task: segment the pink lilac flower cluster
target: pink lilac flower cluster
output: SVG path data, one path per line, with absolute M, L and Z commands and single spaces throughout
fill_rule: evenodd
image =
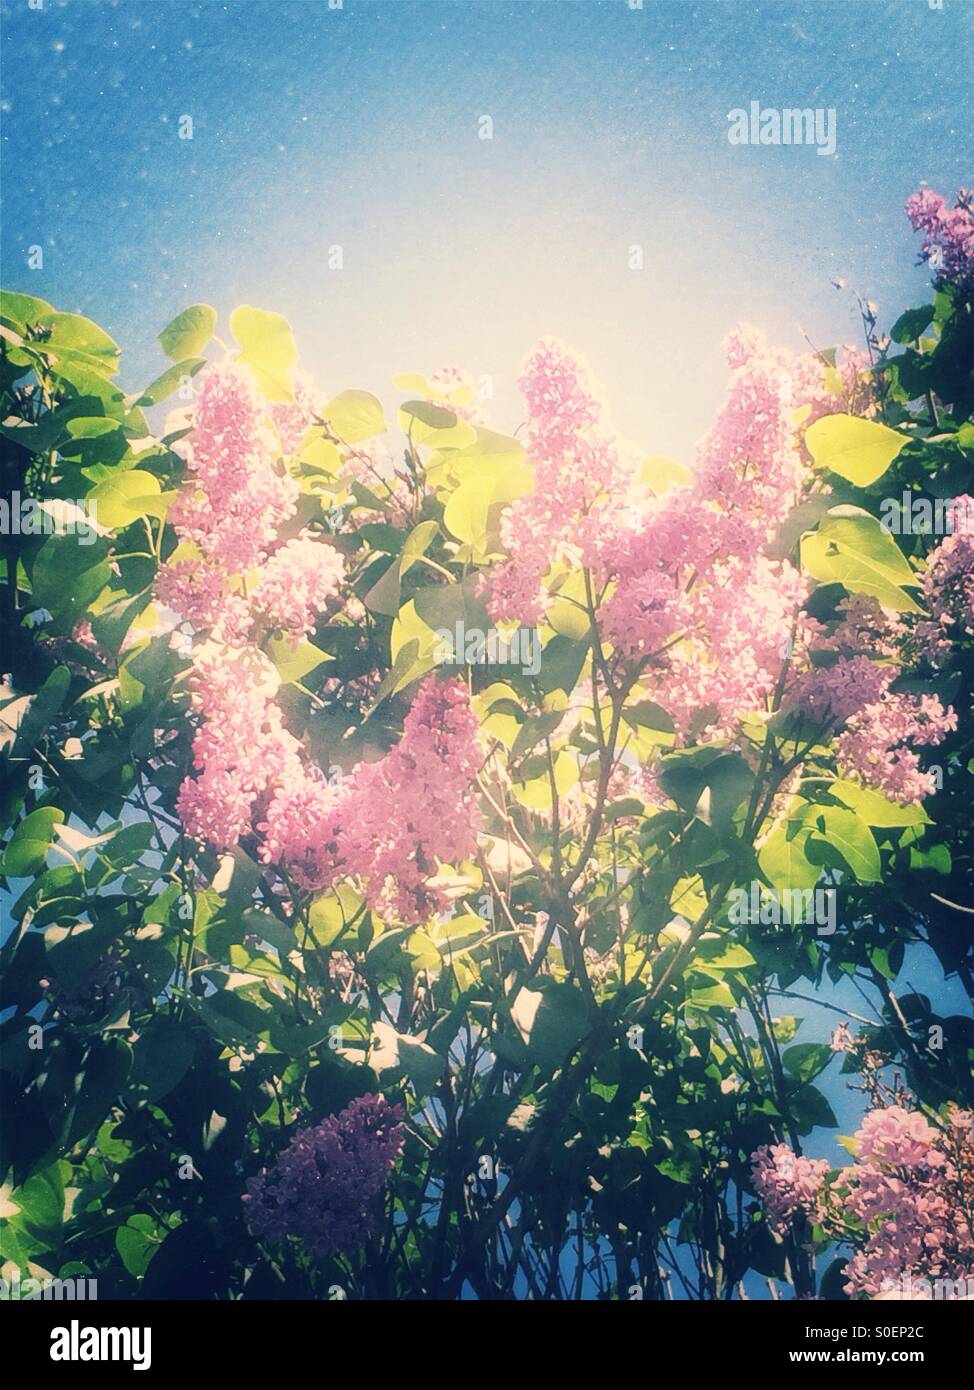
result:
M 280 711 L 273 699 L 274 685 L 268 681 L 267 662 L 254 647 L 231 648 L 212 643 L 196 648 L 190 682 L 193 706 L 203 718 L 193 740 L 193 760 L 197 773 L 183 782 L 176 805 L 186 831 L 221 850 L 231 849 L 251 830 L 256 802 L 271 786 L 281 782 L 288 783 L 304 775 L 299 742 L 284 728 Z
M 197 633 L 209 630 L 226 642 L 237 646 L 247 640 L 251 627 L 249 607 L 242 595 L 229 591 L 229 576 L 222 565 L 186 556 L 163 564 L 157 571 L 155 589 L 157 599 L 174 612 Z
M 902 1165 L 913 1168 L 926 1163 L 932 1167 L 942 1167 L 945 1159 L 934 1149 L 938 1134 L 922 1113 L 898 1105 L 871 1110 L 865 1117 L 857 1136 L 857 1156 L 863 1163 Z
M 941 664 L 950 651 L 953 642 L 974 637 L 974 533 L 964 528 L 946 537 L 930 554 L 923 580 L 923 595 L 931 616 L 929 622 L 922 625 L 921 638 L 925 645 L 926 653 L 935 665 Z M 970 515 L 974 505 L 974 498 L 965 495 L 955 500 L 964 515 Z
M 738 712 L 759 707 L 778 679 L 798 610 L 807 588 L 794 566 L 763 554 L 798 494 L 803 467 L 794 436 L 795 382 L 782 356 L 771 351 L 760 334 L 745 326 L 729 338 L 726 355 L 734 371 L 727 398 L 713 429 L 701 445 L 690 485 L 668 492 L 653 505 L 605 530 L 599 581 L 614 586 L 600 612 L 605 631 L 619 653 L 650 667 L 662 699 L 682 733 L 708 709 L 711 728 L 726 728 Z
M 875 598 L 862 595 L 848 595 L 838 604 L 836 617 L 830 626 L 806 615 L 803 619 L 786 692 L 786 704 L 801 714 L 817 721 L 842 723 L 866 706 L 881 699 L 897 673 L 891 664 L 882 664 L 897 655 L 905 629 L 895 613 L 880 606 Z
M 355 771 L 352 788 L 359 812 L 352 820 L 346 842 L 346 854 L 365 884 L 368 900 L 399 912 L 424 912 L 445 906 L 442 895 L 425 887 L 425 879 L 435 871 L 437 861 L 461 859 L 475 852 L 481 812 L 471 789 L 483 761 L 479 741 L 479 723 L 471 707 L 467 688 L 461 680 L 443 682 L 431 677 L 422 686 L 406 718 L 401 741 L 380 762 L 360 765 Z
M 211 564 L 220 565 L 229 574 L 247 573 L 261 562 L 276 539 L 281 524 L 294 513 L 298 491 L 291 477 L 275 467 L 277 444 L 265 420 L 266 407 L 249 372 L 232 362 L 208 366 L 195 380 L 196 395 L 192 434 L 176 446 L 185 458 L 191 483 L 177 500 L 169 516 L 181 539 L 195 542 Z
M 307 636 L 313 631 L 317 617 L 338 593 L 343 576 L 343 556 L 333 547 L 306 534 L 286 542 L 270 556 L 261 569 L 251 604 L 252 611 L 262 616 L 269 626 L 279 628 L 293 638 Z
M 801 423 L 803 431 L 822 416 L 837 413 L 845 413 L 867 418 L 876 414 L 877 404 L 871 371 L 872 364 L 868 352 L 846 345 L 836 354 L 833 366 L 816 352 L 797 357 L 790 364 L 796 402 L 800 401 L 804 411 Z
M 257 1238 L 280 1244 L 291 1237 L 300 1239 L 310 1254 L 317 1259 L 358 1249 L 374 1227 L 376 1201 L 405 1145 L 402 1107 L 390 1104 L 380 1095 L 364 1095 L 352 1101 L 344 1110 L 311 1128 L 298 1130 L 273 1165 L 248 1181 L 244 1202 L 248 1227 Z
M 156 583 L 157 596 L 197 632 L 210 631 L 225 644 L 240 645 L 251 636 L 254 617 L 300 637 L 311 631 L 316 616 L 338 589 L 342 574 L 341 556 L 324 541 L 305 536 L 279 544 L 279 529 L 296 510 L 297 486 L 277 463 L 279 453 L 295 447 L 315 417 L 314 396 L 308 384 L 298 381 L 294 403 L 265 404 L 248 370 L 226 362 L 208 367 L 198 378 L 192 434 L 179 444 L 187 464 L 190 482 L 169 515 L 180 541 L 195 544 L 199 558 L 182 557 L 160 568 Z M 258 569 L 253 603 L 242 598 L 239 576 Z
M 437 861 L 459 859 L 474 852 L 481 814 L 471 788 L 482 761 L 478 725 L 466 687 L 461 680 L 441 681 L 432 675 L 423 683 L 404 722 L 402 740 L 377 763 L 360 763 L 336 786 L 325 785 L 307 773 L 282 780 L 269 802 L 260 826 L 262 860 L 285 865 L 301 888 L 320 889 L 348 876 L 360 878 L 369 905 L 385 915 L 415 921 L 446 904 L 443 895 L 426 882 L 437 870 Z
M 741 714 L 762 707 L 775 688 L 797 611 L 806 594 L 806 582 L 794 567 L 758 557 L 748 564 L 742 560 L 713 566 L 709 588 L 691 592 L 694 611 L 689 640 L 677 647 L 658 668 L 665 676 L 657 691 L 681 733 L 707 727 L 714 733 L 731 733 Z
M 868 1236 L 847 1267 L 847 1293 L 874 1296 L 885 1284 L 901 1280 L 906 1275 L 927 1279 L 966 1279 L 974 1275 L 974 1235 L 970 1219 L 974 1173 L 974 1115 L 955 1109 L 943 1129 L 934 1128 L 922 1115 L 898 1105 L 869 1112 L 857 1134 L 857 1164 L 839 1174 L 835 1184 L 843 1212 L 865 1224 Z
M 274 788 L 256 828 L 260 836 L 259 856 L 262 862 L 282 867 L 300 890 L 315 891 L 330 885 L 351 870 L 343 851 L 343 843 L 349 788 L 348 782 L 330 783 L 313 766 L 300 766 Z
M 286 457 L 296 453 L 308 430 L 321 415 L 324 406 L 324 402 L 309 376 L 300 370 L 293 374 L 293 400 L 289 402 L 275 402 L 268 405 L 268 412 L 278 438 L 282 452 Z
M 252 830 L 256 805 L 274 786 L 302 774 L 301 747 L 283 726 L 267 664 L 255 644 L 271 628 L 296 639 L 308 634 L 340 587 L 344 567 L 339 552 L 324 540 L 305 533 L 281 543 L 278 529 L 294 514 L 296 487 L 277 462 L 281 452 L 295 447 L 314 418 L 314 397 L 306 383 L 298 382 L 294 403 L 265 404 L 248 370 L 232 363 L 208 367 L 198 378 L 192 434 L 181 444 L 190 479 L 170 515 L 180 541 L 191 543 L 198 555 L 185 554 L 159 569 L 155 595 L 190 626 L 196 639 L 189 686 L 201 723 L 193 742 L 194 775 L 185 780 L 176 803 L 187 831 L 220 849 L 230 848 Z
M 960 189 L 954 207 L 949 207 L 944 196 L 930 189 L 923 188 L 908 196 L 906 210 L 913 229 L 924 234 L 920 255 L 934 270 L 938 282 L 957 285 L 966 289 L 974 288 L 974 191 Z
M 339 590 L 343 572 L 342 555 L 326 541 L 306 533 L 281 542 L 278 530 L 293 510 L 288 481 L 276 464 L 281 451 L 296 448 L 314 414 L 314 395 L 305 385 L 292 406 L 265 406 L 244 369 L 222 365 L 201 374 L 193 431 L 185 450 L 191 481 L 174 519 L 180 539 L 195 542 L 203 561 L 185 557 L 161 569 L 156 593 L 208 640 L 195 642 L 189 686 L 194 709 L 202 718 L 193 743 L 194 774 L 181 787 L 176 807 L 188 832 L 223 851 L 256 834 L 261 860 L 282 867 L 302 889 L 321 888 L 346 875 L 361 878 L 371 907 L 417 917 L 441 905 L 441 896 L 425 886 L 440 860 L 474 852 L 479 819 L 470 786 L 480 765 L 478 727 L 463 683 L 428 680 L 412 703 L 401 743 L 377 764 L 360 764 L 339 786 L 329 784 L 285 727 L 276 699 L 276 676 L 255 644 L 268 629 L 296 638 L 307 636 Z M 279 499 L 234 549 L 228 539 L 257 495 Z M 239 571 L 254 567 L 245 597 Z
M 583 365 L 557 341 L 543 340 L 531 353 L 518 379 L 528 407 L 527 453 L 534 472 L 534 490 L 507 508 L 501 522 L 502 540 L 510 556 L 491 575 L 488 608 L 495 621 L 519 620 L 528 624 L 541 622 L 548 602 L 541 582 L 555 559 L 583 557 L 598 543 L 611 510 L 620 507 L 637 475 L 636 465 L 602 423 L 602 410 Z
M 529 359 L 519 381 L 528 405 L 528 449 L 536 480 L 535 491 L 507 509 L 501 534 L 511 556 L 493 575 L 489 606 L 493 618 L 540 622 L 546 610 L 545 576 L 558 558 L 592 567 L 602 600 L 598 615 L 604 636 L 619 658 L 633 664 L 672 717 L 679 734 L 730 733 L 741 714 L 762 707 L 775 689 L 796 637 L 813 636 L 815 624 L 799 620 L 808 585 L 795 566 L 765 554 L 787 512 L 800 495 L 805 466 L 796 438 L 796 408 L 806 404 L 819 413 L 840 408 L 825 388 L 825 364 L 813 354 L 798 358 L 772 349 L 758 331 L 744 325 L 727 340 L 727 355 L 733 374 L 726 403 L 701 446 L 691 483 L 648 501 L 636 494 L 634 465 L 606 431 L 600 405 L 581 365 L 557 343 L 542 342 Z M 833 641 L 820 643 L 836 660 L 807 670 L 791 691 L 797 706 L 815 717 L 846 720 L 880 699 L 893 674 L 876 663 L 892 653 L 892 623 L 875 604 L 852 602 Z M 850 351 L 838 371 L 850 403 L 867 410 L 870 392 L 861 383 L 865 360 Z
M 869 1110 L 854 1138 L 856 1162 L 829 1177 L 827 1161 L 799 1159 L 785 1146 L 761 1147 L 752 1156 L 752 1180 L 773 1228 L 783 1233 L 798 1214 L 821 1226 L 830 1238 L 853 1243 L 854 1253 L 846 1268 L 846 1292 L 852 1297 L 873 1297 L 905 1278 L 959 1280 L 974 1276 L 974 1231 L 970 1220 L 974 1204 L 974 1114 L 954 1108 L 941 1125 L 935 1126 L 918 1111 L 896 1104 Z
M 802 481 L 803 465 L 794 441 L 794 411 L 801 403 L 788 358 L 771 349 L 761 332 L 745 324 L 727 340 L 726 354 L 733 373 L 726 401 L 698 454 L 696 501 L 720 510 L 719 532 L 730 542 L 730 553 L 742 555 L 749 544 L 753 551 L 762 551 L 796 495 Z
M 797 678 L 792 689 L 794 707 L 813 720 L 824 722 L 831 720 L 845 722 L 864 708 L 879 702 L 896 674 L 894 669 L 882 667 L 865 655 L 841 657 L 832 665 L 812 667 Z
M 953 707 L 944 707 L 937 697 L 893 693 L 890 689 L 898 670 L 890 661 L 908 630 L 894 612 L 883 609 L 874 598 L 853 595 L 839 605 L 840 620 L 830 633 L 820 623 L 808 623 L 810 649 L 828 658 L 828 664 L 806 666 L 789 684 L 787 699 L 792 708 L 814 720 L 843 726 L 836 745 L 837 762 L 842 776 L 849 776 L 903 804 L 917 804 L 936 789 L 934 774 L 922 771 L 915 747 L 938 745 L 958 723 Z
M 770 1225 L 779 1232 L 787 1231 L 797 1215 L 811 1216 L 831 1166 L 827 1160 L 818 1160 L 796 1155 L 786 1144 L 771 1145 L 762 1145 L 752 1155 L 752 1182 L 756 1193 L 763 1204 Z
M 937 789 L 934 773 L 921 771 L 919 758 L 913 750 L 916 746 L 937 746 L 957 725 L 957 713 L 952 707 L 945 708 L 936 696 L 896 693 L 887 695 L 852 716 L 836 744 L 837 763 L 842 773 L 884 793 L 889 799 L 905 804 L 918 803 Z
M 819 649 L 853 653 L 865 653 L 877 659 L 895 659 L 901 650 L 902 641 L 907 631 L 906 625 L 894 610 L 883 607 L 875 597 L 861 594 L 847 595 L 838 605 L 840 620 L 828 638 L 817 641 L 815 645 Z

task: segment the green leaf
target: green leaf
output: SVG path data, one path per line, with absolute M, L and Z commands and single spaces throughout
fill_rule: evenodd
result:
M 345 885 L 341 885 L 333 891 L 323 893 L 314 899 L 309 910 L 309 924 L 315 940 L 322 946 L 328 946 L 338 939 L 359 919 L 364 903 L 363 898 L 351 888 Z
M 891 981 L 895 979 L 898 972 L 898 966 L 894 966 L 891 961 L 891 947 L 876 946 L 867 948 L 867 952 L 871 965 L 886 979 Z
M 273 402 L 289 401 L 293 399 L 291 372 L 298 360 L 298 352 L 288 320 L 279 314 L 245 305 L 234 310 L 230 318 L 230 329 L 241 348 L 240 361 L 250 368 L 266 398 Z
M 920 611 L 912 598 L 905 593 L 902 586 L 916 586 L 920 581 L 892 537 L 875 517 L 856 508 L 838 507 L 831 511 L 817 532 L 805 536 L 801 543 L 802 568 L 824 583 L 839 582 L 851 593 L 862 593 L 873 596 L 883 605 L 899 611 Z
M 461 484 L 450 496 L 446 504 L 443 520 L 446 527 L 456 539 L 471 546 L 474 558 L 478 560 L 485 559 L 489 552 L 490 529 L 488 520 L 494 494 L 494 481 L 491 477 L 479 478 L 475 477 Z
M 481 563 L 488 555 L 500 551 L 499 525 L 501 512 L 506 505 L 529 492 L 533 487 L 532 471 L 518 458 L 503 465 L 462 472 L 460 484 L 448 497 L 444 511 L 444 524 L 453 536 L 472 548 L 469 558 Z M 457 457 L 467 457 L 465 452 Z M 573 632 L 567 635 L 581 635 Z
M 55 807 L 42 807 L 32 812 L 18 824 L 0 859 L 0 873 L 10 877 L 25 877 L 40 872 L 44 865 L 47 853 L 53 838 L 55 825 L 64 822 L 64 812 Z
M 43 454 L 59 446 L 67 431 L 69 421 L 78 414 L 73 401 L 43 413 L 34 425 L 14 418 L 0 428 L 0 435 L 21 446 L 33 454 Z
M 65 362 L 83 365 L 101 376 L 110 377 L 118 370 L 120 351 L 115 341 L 95 323 L 81 315 L 54 311 L 43 319 L 43 326 L 51 330 L 42 347 L 44 354 L 57 360 L 59 365 Z
M 127 824 L 110 836 L 99 853 L 109 863 L 121 868 L 129 868 L 134 866 L 142 856 L 152 848 L 155 838 L 155 830 L 150 820 L 140 820 Z
M 155 1218 L 146 1214 L 137 1214 L 130 1217 L 124 1226 L 119 1227 L 116 1232 L 115 1244 L 126 1270 L 133 1278 L 141 1279 L 156 1251 L 162 1243 L 165 1232 L 158 1227 Z
M 712 956 L 706 948 L 711 943 L 704 943 L 698 950 L 698 955 L 709 970 L 724 970 L 741 969 L 756 965 L 755 957 L 743 946 L 736 943 L 726 944 L 720 942 L 714 943 L 719 953 Z
M 588 1030 L 586 1006 L 580 990 L 569 984 L 557 984 L 542 991 L 521 988 L 511 1005 L 511 1017 L 534 1062 L 546 1073 L 552 1072 L 563 1063 Z
M 687 1004 L 695 1008 L 706 1010 L 717 1007 L 721 1007 L 733 1009 L 737 1007 L 737 1002 L 727 983 L 719 982 L 709 986 L 692 990 L 687 997 Z
M 798 1126 L 799 1133 L 803 1135 L 818 1127 L 837 1128 L 838 1122 L 826 1097 L 815 1087 L 809 1084 L 802 1084 L 790 1098 L 790 1108 Z
M 296 459 L 304 469 L 323 474 L 327 479 L 336 479 L 341 472 L 343 461 L 339 448 L 333 441 L 326 439 L 320 431 L 316 431 L 303 445 Z
M 70 1104 L 61 1142 L 68 1147 L 93 1134 L 103 1122 L 110 1109 L 115 1105 L 129 1075 L 133 1060 L 132 1048 L 120 1036 L 109 1036 L 94 1039 L 81 1069 L 74 1079 L 68 1098 Z
M 917 341 L 934 318 L 935 306 L 932 304 L 905 311 L 895 322 L 890 332 L 891 339 L 898 344 L 907 344 Z
M 754 782 L 754 774 L 742 756 L 732 751 L 715 759 L 706 769 L 706 790 L 696 808 L 696 815 L 720 834 L 733 833 L 732 821 L 738 810 L 750 797 Z
M 623 720 L 631 728 L 660 746 L 671 746 L 675 741 L 675 726 L 671 717 L 661 706 L 650 700 L 642 700 L 623 709 Z
M 698 1181 L 701 1169 L 701 1162 L 699 1154 L 691 1145 L 687 1145 L 682 1151 L 679 1157 L 675 1154 L 669 1155 L 655 1165 L 657 1171 L 663 1176 L 680 1185 L 689 1186 Z
M 205 365 L 206 359 L 198 356 L 192 356 L 181 360 L 161 374 L 141 393 L 135 404 L 140 407 L 149 407 L 157 405 L 166 400 Z
M 59 535 L 54 534 L 45 541 L 35 557 L 32 573 L 33 595 L 35 604 L 48 610 L 56 620 L 60 631 L 69 630 L 107 584 L 111 576 L 107 545 L 100 538 L 84 545 L 77 534 Z
M 809 807 L 806 818 L 812 832 L 812 843 L 820 837 L 837 852 L 860 883 L 875 883 L 881 881 L 881 862 L 878 846 L 870 828 L 854 811 L 842 807 Z
M 557 634 L 544 646 L 541 671 L 538 680 L 543 693 L 549 694 L 558 689 L 570 693 L 574 688 L 588 655 L 590 643 L 588 638 L 581 641 Z
M 196 304 L 186 309 L 168 324 L 158 336 L 158 340 L 165 354 L 174 361 L 197 356 L 212 337 L 217 318 L 216 310 L 208 304 Z
M 152 590 L 148 588 L 134 595 L 122 594 L 103 608 L 91 619 L 94 636 L 101 646 L 117 657 L 123 642 L 135 621 L 152 601 Z
M 113 530 L 124 528 L 144 515 L 157 515 L 161 491 L 159 482 L 153 474 L 137 469 L 115 474 L 96 485 L 86 500 L 99 524 Z
M 837 780 L 828 787 L 829 792 L 864 820 L 867 825 L 879 828 L 888 828 L 917 826 L 930 823 L 930 818 L 921 805 L 904 805 L 891 801 L 881 793 L 847 780 Z
M 816 464 L 826 468 L 860 487 L 869 486 L 884 474 L 909 439 L 880 423 L 845 414 L 835 414 L 816 420 L 806 432 L 806 444 Z
M 785 1070 L 802 1082 L 812 1081 L 829 1063 L 833 1055 L 831 1048 L 827 1044 L 805 1043 L 790 1047 L 782 1055 L 782 1062 Z
M 516 800 L 530 809 L 550 811 L 553 803 L 550 772 L 545 758 L 544 765 L 535 775 L 514 783 L 513 789 Z M 554 782 L 558 798 L 564 797 L 577 783 L 580 775 L 577 759 L 566 750 L 562 750 L 554 756 Z
M 134 1065 L 131 1082 L 140 1100 L 153 1103 L 168 1094 L 182 1079 L 192 1065 L 195 1054 L 195 1043 L 192 1031 L 189 1027 L 172 1019 L 157 1017 L 144 1030 L 134 1046 Z
M 92 482 L 97 482 L 109 476 L 115 469 L 120 467 L 129 450 L 129 442 L 120 421 L 99 416 L 95 417 L 75 417 L 67 423 L 67 436 L 58 444 L 61 457 L 89 471 L 88 475 Z
M 404 689 L 434 668 L 433 646 L 434 638 L 430 632 L 429 643 L 418 637 L 405 637 L 397 647 L 392 666 L 382 681 L 376 696 L 377 703 Z M 412 610 L 411 603 L 405 607 Z M 406 609 L 400 612 L 400 618 Z M 397 629 L 394 623 L 393 633 Z
M 373 1069 L 362 1062 L 348 1063 L 356 1054 L 350 1051 L 346 1052 L 343 1059 L 326 1049 L 318 1049 L 319 1062 L 310 1069 L 305 1086 L 306 1095 L 316 1115 L 325 1116 L 340 1112 L 355 1098 L 368 1092 L 375 1093 L 380 1089 L 378 1079 Z
M 518 439 L 476 426 L 474 443 L 460 449 L 453 449 L 442 457 L 443 461 L 448 462 L 450 473 L 462 482 L 475 475 L 490 474 L 498 478 L 508 474 L 513 478 L 518 477 L 518 466 L 523 464 L 525 456 L 525 447 Z
M 376 396 L 366 390 L 345 390 L 331 399 L 322 412 L 322 417 L 328 424 L 333 434 L 344 444 L 353 445 L 374 437 L 387 430 L 382 405 Z
M 910 870 L 930 870 L 945 875 L 950 875 L 952 868 L 952 856 L 947 846 L 942 844 L 935 844 L 925 850 L 914 847 L 910 847 Z
M 439 525 L 434 521 L 424 521 L 415 526 L 403 542 L 401 552 L 400 576 L 405 575 L 408 571 L 425 553 L 435 537 L 439 532 Z
M 369 1064 L 377 1074 L 387 1070 L 398 1070 L 408 1078 L 418 1099 L 427 1096 L 446 1069 L 446 1062 L 429 1044 L 415 1037 L 397 1032 L 391 1025 L 379 1022 L 372 1029 L 378 1044 L 369 1054 Z
M 413 372 L 402 372 L 394 375 L 393 380 L 395 386 L 401 391 L 408 393 L 419 393 L 432 396 L 434 391 L 425 375 Z
M 761 871 L 770 884 L 779 892 L 792 889 L 803 890 L 811 888 L 816 884 L 821 874 L 821 866 L 810 861 L 805 852 L 810 833 L 809 827 L 797 819 L 790 818 L 783 821 L 773 829 L 758 852 L 758 861 Z
M 765 549 L 769 558 L 786 560 L 803 534 L 814 529 L 822 520 L 828 512 L 832 499 L 825 495 L 817 495 L 793 507 L 786 515 L 772 544 Z
M 439 531 L 438 522 L 427 521 L 419 523 L 403 540 L 402 533 L 393 527 L 373 525 L 361 528 L 361 533 L 368 533 L 367 539 L 380 550 L 389 547 L 394 559 L 379 579 L 365 595 L 362 602 L 372 611 L 396 617 L 401 603 L 401 579 L 425 553 Z M 391 547 L 399 549 L 398 556 Z M 383 539 L 385 544 L 376 544 Z
M 662 761 L 659 781 L 662 789 L 680 806 L 722 835 L 733 833 L 733 817 L 750 793 L 753 785 L 753 773 L 741 755 L 735 752 L 726 753 L 718 749 L 705 746 L 669 755 Z
M 416 601 L 411 600 L 400 609 L 393 624 L 390 639 L 390 650 L 393 666 L 384 679 L 379 692 L 380 698 L 396 693 L 433 668 L 438 641 L 433 628 L 418 614 Z M 448 589 L 456 589 L 460 586 L 443 586 Z
M 474 444 L 477 438 L 476 428 L 449 409 L 426 401 L 414 400 L 403 403 L 400 409 L 400 427 L 413 444 L 443 449 L 447 448 L 462 449 Z
M 435 667 L 440 652 L 441 638 L 436 635 L 441 630 L 453 632 L 458 621 L 468 630 L 476 628 L 486 631 L 490 626 L 482 601 L 476 595 L 477 576 L 472 574 L 461 584 L 435 584 L 418 591 L 414 597 L 400 609 L 393 624 L 390 640 L 390 653 L 394 667 L 385 677 L 379 691 L 380 698 L 396 693 Z
M 29 325 L 38 325 L 56 313 L 53 307 L 44 300 L 28 295 L 5 290 L 0 290 L 0 318 L 22 333 Z
M 295 641 L 285 637 L 270 639 L 267 645 L 267 653 L 280 675 L 282 682 L 286 684 L 298 682 L 324 662 L 335 659 L 305 639 Z
M 34 696 L 25 698 L 19 719 L 14 724 L 16 735 L 12 752 L 15 757 L 26 756 L 42 739 L 55 716 L 61 709 L 71 684 L 71 674 L 67 667 L 59 666 L 54 669 Z M 11 707 L 7 706 L 0 717 L 5 722 L 12 719 Z
M 30 1234 L 46 1243 L 53 1243 L 61 1229 L 64 1216 L 65 1194 L 60 1164 L 56 1162 L 49 1167 L 32 1175 L 20 1188 L 13 1190 L 12 1199 L 20 1209 L 18 1224 L 22 1224 Z
M 386 570 L 365 594 L 362 601 L 370 611 L 394 617 L 398 615 L 401 602 L 401 562 L 399 557 L 394 557 Z
M 486 633 L 491 626 L 483 601 L 477 594 L 477 575 L 469 575 L 461 584 L 434 584 L 418 591 L 414 596 L 413 605 L 417 618 L 434 633 L 442 629 L 453 630 L 458 622 L 467 630 L 477 629 Z
M 565 717 L 565 710 L 556 710 L 529 717 L 521 727 L 510 751 L 512 759 L 517 759 L 528 752 L 556 729 Z
M 227 988 L 208 997 L 200 1003 L 194 1006 L 216 1038 L 226 1045 L 253 1045 L 267 1027 L 268 1016 L 260 1006 Z

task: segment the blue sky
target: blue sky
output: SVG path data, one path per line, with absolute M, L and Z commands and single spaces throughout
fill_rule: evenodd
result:
M 851 297 L 829 285 L 835 275 L 877 302 L 890 321 L 926 284 L 901 203 L 921 178 L 947 192 L 972 179 L 970 73 L 974 47 L 974 4 L 948 0 L 938 12 L 924 0 L 645 0 L 640 11 L 624 0 L 348 0 L 336 11 L 324 0 L 58 0 L 0 0 L 4 24 L 3 281 L 100 320 L 126 348 L 123 385 L 143 386 L 162 365 L 154 334 L 189 301 L 208 300 L 225 316 L 240 301 L 280 310 L 292 319 L 306 363 L 327 389 L 361 385 L 389 394 L 392 373 L 454 362 L 495 379 L 495 424 L 514 428 L 520 417 L 513 381 L 518 362 L 538 335 L 557 334 L 585 354 L 604 383 L 616 423 L 647 451 L 687 454 L 706 428 L 726 380 L 720 342 L 739 319 L 751 320 L 791 347 L 855 339 Z M 727 142 L 727 112 L 757 99 L 763 106 L 834 107 L 838 137 L 834 159 L 806 147 L 736 147 Z M 26 269 L 28 246 L 44 246 L 44 269 Z M 343 269 L 328 269 L 328 247 L 342 246 Z M 643 247 L 643 271 L 629 269 L 630 246 Z M 193 117 L 193 140 L 177 138 L 182 115 Z M 493 119 L 493 140 L 478 138 L 481 116 Z

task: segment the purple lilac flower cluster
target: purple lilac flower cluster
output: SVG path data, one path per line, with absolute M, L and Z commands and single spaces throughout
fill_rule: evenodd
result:
M 313 1127 L 299 1130 L 271 1167 L 249 1180 L 244 1198 L 247 1223 L 255 1236 L 277 1243 L 290 1236 L 301 1237 L 309 1251 L 316 1258 L 357 1247 L 372 1228 L 374 1200 L 381 1191 L 391 1168 L 403 1150 L 404 1138 L 402 1107 L 389 1104 L 382 1096 L 366 1095 L 354 1099 L 345 1109 Z

